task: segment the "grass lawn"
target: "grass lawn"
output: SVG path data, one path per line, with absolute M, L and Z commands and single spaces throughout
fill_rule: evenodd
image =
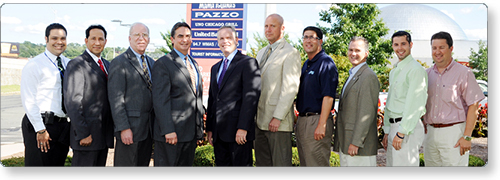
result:
M 1 93 L 19 92 L 20 90 L 20 85 L 2 85 L 1 88 Z

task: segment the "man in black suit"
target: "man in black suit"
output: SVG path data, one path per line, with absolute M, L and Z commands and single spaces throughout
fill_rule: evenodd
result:
M 114 166 L 149 166 L 152 150 L 152 125 L 154 118 L 152 99 L 152 93 L 151 70 L 155 61 L 144 53 L 149 43 L 149 30 L 147 26 L 141 23 L 134 23 L 131 27 L 129 37 L 130 48 L 112 61 L 110 67 L 108 85 L 108 93 L 113 119 L 115 126 L 115 133 L 116 141 L 114 159 Z
M 257 105 L 260 95 L 261 82 L 260 75 L 260 70 L 256 59 L 242 54 L 237 49 L 238 40 L 235 28 L 231 26 L 224 26 L 219 29 L 217 34 L 218 44 L 224 55 L 223 59 L 211 67 L 211 78 L 208 103 L 206 127 L 209 143 L 214 146 L 215 162 L 216 166 L 252 166 L 253 162 L 252 153 L 253 141 L 255 138 L 255 123 L 254 119 L 257 111 Z
M 113 138 L 113 123 L 108 99 L 107 86 L 107 70 L 109 66 L 109 62 L 101 57 L 101 53 L 104 49 L 106 42 L 107 31 L 100 25 L 91 25 L 86 31 L 86 36 L 85 41 L 87 48 L 83 54 L 70 61 L 67 66 L 67 74 L 64 78 L 63 89 L 67 113 L 71 120 L 70 139 L 70 144 L 73 150 L 73 155 L 72 166 L 105 166 L 108 152 L 108 148 L 112 148 L 114 143 Z
M 179 22 L 173 25 L 171 39 L 174 48 L 170 53 L 162 57 L 156 61 L 152 71 L 153 85 L 153 103 L 155 111 L 154 136 L 155 144 L 155 158 L 154 162 L 155 166 L 192 166 L 194 161 L 194 157 L 196 146 L 196 142 L 203 137 L 203 116 L 205 112 L 202 101 L 203 90 L 200 71 L 197 63 L 188 53 L 191 43 L 191 28 L 186 22 Z

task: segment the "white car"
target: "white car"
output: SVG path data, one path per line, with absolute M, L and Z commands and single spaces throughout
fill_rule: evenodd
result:
M 483 93 L 485 96 L 485 98 L 479 102 L 480 106 L 484 106 L 488 101 L 487 99 L 488 95 L 488 85 L 487 81 L 481 80 L 476 80 Z

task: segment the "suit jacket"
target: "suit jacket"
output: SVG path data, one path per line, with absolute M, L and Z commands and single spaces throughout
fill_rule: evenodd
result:
M 256 59 L 242 54 L 238 51 L 229 65 L 224 76 L 221 80 L 220 89 L 217 84 L 217 77 L 218 71 L 222 63 L 222 60 L 213 65 L 211 69 L 211 75 L 207 113 L 206 127 L 207 131 L 212 131 L 214 142 L 217 141 L 217 136 L 225 142 L 235 142 L 236 133 L 239 128 L 247 131 L 246 141 L 251 141 L 255 139 L 255 124 L 254 120 L 257 109 L 257 105 L 261 90 L 260 89 L 261 85 L 260 72 Z
M 298 91 L 300 81 L 301 69 L 301 62 L 299 52 L 283 39 L 269 57 L 266 63 L 262 66 L 262 58 L 266 53 L 270 45 L 262 49 L 258 52 L 257 59 L 261 68 L 261 95 L 258 102 L 257 119 L 256 123 L 259 129 L 269 131 L 268 125 L 273 117 L 281 119 L 281 122 L 278 131 L 292 132 L 295 118 L 293 102 Z
M 95 62 L 86 50 L 83 54 L 70 61 L 67 66 L 63 84 L 63 92 L 65 97 L 65 106 L 69 117 L 71 121 L 70 136 L 70 144 L 72 149 L 77 150 L 100 150 L 114 147 L 113 130 L 113 122 L 108 99 L 107 78 L 105 73 L 101 70 L 99 65 Z M 80 140 L 89 136 L 92 135 L 92 142 L 89 147 L 80 146 Z M 110 63 L 101 58 L 104 65 L 105 69 L 109 69 Z
M 190 57 L 194 64 L 195 68 L 199 75 L 196 93 L 193 87 L 189 72 L 184 62 L 175 51 L 171 51 L 170 53 L 162 57 L 155 62 L 152 72 L 153 84 L 153 102 L 155 113 L 154 140 L 164 142 L 166 142 L 165 135 L 174 132 L 177 134 L 178 142 L 190 142 L 195 138 L 200 140 L 203 136 L 203 116 L 205 113 L 202 100 L 203 89 L 202 80 L 202 76 L 197 63 L 192 57 Z
M 341 94 L 339 104 L 339 111 L 336 122 L 334 142 L 334 150 L 338 152 L 340 148 L 344 154 L 348 154 L 348 150 L 350 143 L 359 147 L 358 154 L 360 156 L 366 156 L 377 155 L 377 150 L 379 146 L 377 126 L 377 120 L 378 98 L 380 85 L 376 74 L 369 68 L 367 64 L 361 65 L 361 67 L 346 86 L 344 86 L 344 93 Z
M 108 93 L 111 110 L 115 126 L 115 135 L 117 140 L 121 140 L 120 131 L 131 128 L 133 135 L 133 141 L 136 142 L 145 140 L 150 135 L 152 135 L 152 125 L 154 118 L 152 99 L 152 92 L 148 89 L 146 80 L 142 66 L 133 52 L 130 47 L 127 51 L 121 54 L 111 61 L 110 70 L 108 76 Z M 152 69 L 154 62 L 151 57 L 145 56 L 150 69 Z

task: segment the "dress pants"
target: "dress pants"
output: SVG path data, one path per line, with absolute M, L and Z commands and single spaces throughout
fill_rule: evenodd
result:
M 72 166 L 103 166 L 103 168 L 106 164 L 108 152 L 108 148 L 105 149 L 90 151 L 73 150 Z
M 64 166 L 67 156 L 69 149 L 69 131 L 70 123 L 66 121 L 60 122 L 54 122 L 54 124 L 49 125 L 45 125 L 51 139 L 53 139 L 48 141 L 49 142 L 50 148 L 47 153 L 42 152 L 38 147 L 37 134 L 27 116 L 25 115 L 22 121 L 22 129 L 23 139 L 25 147 L 25 166 Z
M 116 142 L 114 156 L 114 166 L 149 166 L 150 160 L 151 160 L 153 140 L 149 134 L 145 140 L 137 142 L 134 141 L 134 143 L 130 145 L 125 145 L 120 139 L 116 139 Z
M 377 165 L 376 159 L 376 155 L 368 156 L 358 156 L 360 155 L 351 156 L 348 154 L 343 153 L 341 149 L 340 148 L 339 156 L 340 162 L 340 166 L 343 167 L 353 167 L 357 166 L 362 167 L 376 167 Z
M 163 141 L 155 141 L 155 149 L 154 166 L 192 166 L 194 162 L 195 151 L 197 146 L 196 141 L 198 140 L 194 139 L 192 141 L 186 142 L 179 142 L 178 141 L 176 145 L 172 145 Z
M 254 145 L 255 151 L 255 161 L 256 166 L 292 166 L 292 151 L 291 132 L 274 132 L 261 130 L 256 126 L 256 137 Z
M 296 126 L 296 133 L 298 153 L 299 153 L 300 166 L 330 166 L 331 146 L 333 131 L 333 121 L 332 116 L 329 116 L 326 124 L 325 137 L 318 141 L 314 139 L 314 132 L 319 122 L 320 115 L 315 115 L 311 116 L 299 116 Z
M 244 145 L 239 145 L 235 142 L 225 142 L 218 136 L 216 141 L 214 143 L 214 148 L 215 162 L 216 166 L 253 166 L 253 159 L 252 155 L 253 141 L 247 141 Z
M 386 155 L 386 167 L 397 166 L 416 166 L 418 167 L 420 163 L 419 158 L 419 150 L 422 145 L 424 138 L 424 131 L 423 124 L 419 119 L 413 132 L 413 133 L 409 135 L 405 135 L 400 150 L 395 150 L 392 144 L 394 138 L 398 130 L 400 122 L 396 123 L 391 123 L 390 131 L 388 137 L 388 145 Z
M 467 167 L 469 159 L 469 152 L 467 151 L 464 155 L 460 155 L 460 147 L 454 148 L 455 145 L 458 141 L 463 135 L 465 129 L 466 123 L 461 123 L 448 127 L 438 128 L 428 125 L 427 128 L 427 134 L 425 135 L 424 146 L 424 158 L 426 167 L 441 166 L 463 166 Z

